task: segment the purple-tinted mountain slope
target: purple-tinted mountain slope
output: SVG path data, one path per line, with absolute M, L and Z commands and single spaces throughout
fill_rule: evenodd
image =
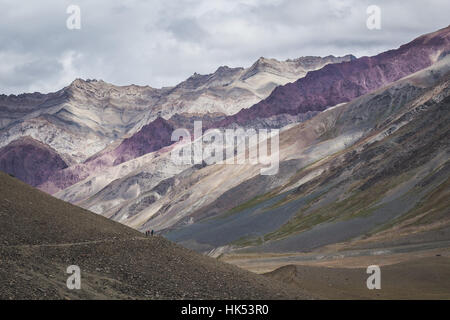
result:
M 56 170 L 47 177 L 49 178 L 37 187 L 42 190 L 52 194 L 58 191 L 66 188 L 86 178 L 91 174 L 95 172 L 100 172 L 102 169 L 120 164 L 127 161 L 134 159 L 143 155 L 160 149 L 171 144 L 171 137 L 174 127 L 167 121 L 162 118 L 158 118 L 143 127 L 136 133 L 130 137 L 125 139 L 116 147 L 101 153 L 89 159 L 85 162 L 80 164 L 76 164 L 70 167 L 60 170 Z
M 67 165 L 63 159 L 52 149 L 46 145 L 29 137 L 24 137 L 10 143 L 6 146 L 0 149 L 0 170 L 13 175 L 19 179 L 33 186 L 36 186 L 47 180 L 52 173 L 58 170 L 66 168 Z
M 305 77 L 286 85 L 277 87 L 268 98 L 247 109 L 243 109 L 236 114 L 216 123 L 215 127 L 225 127 L 233 123 L 245 125 L 258 118 L 265 118 L 279 114 L 289 114 L 294 115 L 311 111 L 322 111 L 328 107 L 345 102 L 372 91 L 429 66 L 450 51 L 450 26 L 435 32 L 421 36 L 397 49 L 385 52 L 372 57 L 363 57 L 351 61 L 327 65 L 319 70 L 309 72 Z
M 116 156 L 116 159 L 113 164 L 116 165 L 160 149 L 171 144 L 171 135 L 174 130 L 171 124 L 162 118 L 158 117 L 158 118 L 146 125 L 138 132 L 129 138 L 126 139 L 113 151 Z
M 450 26 L 430 34 L 424 35 L 397 49 L 388 51 L 372 57 L 365 57 L 335 64 L 329 64 L 319 70 L 311 71 L 304 77 L 292 83 L 276 88 L 269 97 L 247 109 L 242 110 L 231 116 L 221 116 L 216 120 L 210 119 L 202 128 L 225 127 L 235 123 L 239 125 L 250 125 L 256 123 L 260 119 L 266 119 L 270 117 L 286 115 L 300 115 L 322 111 L 331 106 L 348 101 L 384 86 L 429 66 L 450 51 Z M 143 127 L 133 135 L 125 139 L 117 146 L 111 146 L 110 150 L 105 149 L 85 162 L 55 173 L 41 189 L 52 193 L 65 188 L 84 179 L 95 171 L 122 163 L 171 144 L 170 137 L 174 128 L 185 127 L 187 119 L 180 119 L 173 117 L 168 120 L 157 118 Z

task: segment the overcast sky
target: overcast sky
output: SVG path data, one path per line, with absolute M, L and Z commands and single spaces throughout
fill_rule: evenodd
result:
M 214 72 L 220 65 L 248 67 L 261 56 L 282 60 L 307 55 L 373 55 L 388 49 L 396 48 L 418 36 L 449 25 L 450 0 L 410 0 L 406 1 L 384 0 L 316 0 L 312 1 L 284 0 L 101 0 L 46 0 L 34 1 L 0 0 L 0 93 L 46 92 L 59 90 L 76 78 L 101 79 L 118 85 L 137 84 L 157 87 L 174 85 L 196 72 L 204 74 Z M 73 3 L 81 8 L 81 30 L 71 30 L 66 27 L 67 7 Z M 366 27 L 367 7 L 373 4 L 381 8 L 381 30 L 370 30 Z

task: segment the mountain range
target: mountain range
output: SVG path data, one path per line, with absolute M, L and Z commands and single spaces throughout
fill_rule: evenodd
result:
M 289 254 L 294 261 L 306 259 L 298 253 L 323 252 L 375 252 L 382 249 L 389 253 L 450 247 L 449 162 L 450 54 L 450 26 L 435 32 L 421 36 L 397 48 L 369 57 L 306 57 L 283 61 L 261 58 L 248 68 L 219 67 L 214 73 L 206 75 L 195 74 L 176 86 L 156 89 L 146 86 L 116 86 L 100 80 L 76 80 L 58 92 L 0 96 L 0 169 L 53 196 L 141 231 L 153 230 L 185 247 L 243 266 L 249 264 L 248 258 L 279 266 L 284 265 Z M 279 173 L 267 176 L 259 174 L 262 164 L 174 164 L 170 153 L 179 145 L 170 138 L 176 128 L 193 129 L 194 121 L 200 120 L 205 128 L 279 128 Z

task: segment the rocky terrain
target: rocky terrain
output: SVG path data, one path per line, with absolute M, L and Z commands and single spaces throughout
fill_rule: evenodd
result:
M 54 148 L 58 153 L 70 155 L 77 162 L 81 162 L 105 148 L 113 140 L 134 134 L 144 126 L 153 121 L 159 116 L 167 120 L 177 114 L 200 114 L 215 113 L 228 115 L 250 106 L 268 96 L 276 86 L 297 80 L 305 75 L 308 71 L 318 69 L 327 64 L 350 60 L 355 58 L 349 55 L 344 57 L 307 57 L 285 61 L 261 58 L 250 68 L 231 68 L 224 66 L 209 75 L 196 74 L 174 87 L 157 89 L 146 86 L 131 85 L 127 86 L 116 86 L 100 80 L 87 80 L 77 79 L 68 86 L 55 93 L 45 94 L 38 93 L 17 95 L 0 95 L 0 116 L 1 122 L 0 148 L 22 136 L 30 136 L 37 140 Z
M 178 229 L 166 234 L 172 239 L 205 251 L 239 242 L 258 243 L 264 234 L 273 232 L 291 219 L 302 205 L 306 205 L 322 192 L 310 192 L 318 186 L 313 185 L 298 197 L 290 194 L 311 180 L 331 179 L 333 171 L 337 174 L 342 170 L 346 174 L 353 172 L 339 167 L 344 166 L 354 167 L 355 177 L 384 176 L 374 168 L 392 170 L 383 175 L 392 177 L 397 169 L 388 169 L 392 159 L 379 160 L 375 165 L 369 161 L 373 157 L 365 156 L 354 164 L 349 163 L 353 156 L 360 153 L 360 148 L 378 143 L 395 149 L 400 144 L 391 142 L 392 134 L 408 122 L 420 120 L 408 115 L 423 116 L 422 113 L 409 111 L 410 106 L 421 101 L 426 96 L 434 96 L 436 90 L 442 90 L 441 95 L 446 95 L 445 82 L 435 82 L 447 79 L 448 57 L 430 68 L 340 106 L 324 111 L 307 121 L 284 130 L 280 137 L 280 172 L 274 176 L 260 176 L 258 165 L 220 165 L 186 168 L 174 168 L 168 162 L 170 149 L 157 151 L 152 157 L 151 166 L 142 156 L 137 167 L 133 161 L 133 169 L 123 171 L 124 174 L 92 177 L 61 192 L 57 196 L 137 228 L 153 228 L 161 230 Z M 417 127 L 412 124 L 402 129 L 418 139 L 418 143 L 409 143 L 404 148 L 413 154 L 415 149 L 409 149 L 437 139 L 436 135 L 429 135 L 427 140 L 416 134 Z M 342 182 L 333 180 L 322 188 L 326 190 L 334 185 L 333 192 L 328 192 L 325 203 L 334 200 L 339 189 L 345 194 Z M 445 162 L 445 156 L 439 155 L 437 162 L 428 162 L 430 167 Z M 163 171 L 155 172 L 156 163 L 165 163 Z M 352 226 L 353 234 L 358 235 L 366 231 Z M 355 181 L 348 179 L 346 183 L 353 188 Z M 351 235 L 345 232 L 340 234 L 342 240 Z M 384 219 L 394 218 L 386 211 Z M 360 202 L 363 207 L 368 206 L 371 202 Z M 316 219 L 317 225 L 327 220 Z M 441 117 L 438 122 L 442 124 L 446 117 Z M 426 112 L 426 116 L 434 116 L 433 112 Z M 408 119 L 398 122 L 397 117 Z M 387 192 L 391 184 L 382 190 Z M 376 225 L 384 221 L 375 220 Z M 446 114 L 444 103 L 442 113 Z M 415 168 L 420 164 L 410 164 Z M 330 243 L 339 239 L 329 239 Z M 299 200 L 288 201 L 283 198 Z M 384 142 L 376 142 L 385 138 Z
M 25 136 L 18 139 L 0 149 L 0 170 L 13 175 L 19 179 L 33 186 L 36 186 L 48 180 L 50 175 L 57 170 L 61 170 L 68 167 L 68 165 L 55 150 L 52 149 L 48 146 L 30 137 Z
M 311 296 L 291 287 L 193 252 L 172 243 L 159 236 L 147 237 L 132 229 L 49 196 L 3 173 L 0 173 L 0 263 L 0 299 L 275 299 L 310 298 Z M 66 285 L 67 277 L 66 270 L 69 265 L 78 265 L 81 270 L 81 290 L 69 290 Z
M 194 248 L 199 243 L 198 249 L 206 250 L 228 245 L 255 246 L 266 252 L 303 251 L 361 236 L 388 228 L 409 218 L 418 219 L 417 214 L 424 215 L 417 224 L 432 224 L 440 219 L 442 228 L 447 222 L 448 204 L 445 198 L 448 175 L 448 57 L 437 65 L 414 76 L 393 84 L 387 88 L 362 97 L 346 105 L 327 111 L 300 125 L 291 128 L 281 133 L 280 141 L 281 171 L 273 177 L 265 177 L 245 166 L 233 178 L 234 185 L 214 200 L 213 191 L 195 199 L 198 190 L 205 190 L 214 182 L 224 185 L 232 173 L 230 165 L 214 169 L 214 175 L 208 176 L 207 168 L 202 169 L 207 177 L 197 176 L 202 179 L 191 189 L 181 186 L 170 193 L 171 207 L 162 207 L 165 212 L 152 218 L 154 225 L 166 215 L 172 214 L 179 219 L 185 211 L 184 222 L 191 218 L 198 223 L 190 225 L 177 224 L 176 229 L 166 234 L 170 239 L 182 242 Z M 197 207 L 195 201 L 201 201 L 203 207 L 196 210 L 189 210 Z M 442 199 L 437 206 L 435 197 Z
M 9 111 L 10 117 L 18 117 L 10 121 L 1 128 L 0 146 L 4 146 L 22 136 L 29 136 L 49 146 L 75 163 L 82 162 L 92 155 L 104 149 L 111 141 L 121 137 L 141 118 L 141 114 L 148 108 L 149 103 L 158 99 L 160 91 L 147 87 L 130 86 L 118 87 L 101 81 L 76 79 L 69 86 L 56 93 L 50 93 L 36 103 L 25 108 L 15 107 L 29 100 L 27 94 L 4 97 L 5 104 L 9 101 L 15 102 L 1 107 L 4 111 Z M 21 111 L 18 115 L 16 110 Z
M 164 229 L 186 221 L 192 221 L 193 215 L 186 217 L 186 213 L 210 210 L 209 204 L 223 195 L 229 195 L 233 188 L 248 179 L 247 186 L 253 185 L 249 179 L 256 176 L 259 168 L 221 168 L 216 166 L 199 171 L 195 167 L 188 170 L 194 174 L 188 178 L 180 180 L 173 177 L 188 168 L 180 167 L 176 168 L 168 162 L 171 147 L 169 135 L 172 128 L 185 127 L 192 130 L 193 120 L 203 120 L 205 129 L 219 123 L 226 124 L 237 115 L 227 116 L 219 112 L 209 113 L 218 109 L 205 108 L 203 113 L 177 113 L 166 119 L 159 117 L 147 123 L 145 117 L 137 121 L 146 123 L 136 133 L 115 140 L 102 150 L 91 156 L 83 162 L 74 164 L 63 170 L 56 170 L 39 188 L 60 198 L 80 205 L 138 228 L 145 224 Z M 297 81 L 305 81 L 305 88 L 321 88 L 314 99 L 322 101 L 319 109 L 311 106 L 312 100 L 305 100 L 305 110 L 300 110 L 298 114 L 288 114 L 286 110 L 278 108 L 276 103 L 272 104 L 274 93 L 263 102 L 270 104 L 270 110 L 279 114 L 269 116 L 262 113 L 250 122 L 256 127 L 288 127 L 311 119 L 311 127 L 323 125 L 314 118 L 329 104 L 343 100 L 330 101 L 325 96 L 343 96 L 332 94 L 334 87 L 324 88 L 325 83 L 335 85 L 345 80 L 351 82 L 341 88 L 350 88 L 365 83 L 361 90 L 350 90 L 344 101 L 385 84 L 392 80 L 429 64 L 443 56 L 448 45 L 448 28 L 432 34 L 423 36 L 400 48 L 369 58 L 356 59 L 352 57 L 345 57 L 349 62 L 330 64 L 319 70 L 310 72 L 307 77 Z M 290 145 L 285 157 L 304 160 L 284 162 L 281 167 L 281 174 L 272 181 L 266 179 L 262 189 L 254 188 L 243 194 L 255 196 L 278 186 L 295 171 L 331 152 L 337 151 L 359 139 L 362 132 L 351 128 L 344 134 L 328 141 L 328 150 L 318 145 L 317 152 L 309 152 L 306 159 L 302 149 L 316 143 L 317 131 L 306 130 L 302 132 L 302 140 L 298 141 L 301 148 L 296 150 Z M 154 189 L 160 182 L 165 186 L 180 182 L 193 185 L 192 181 L 198 181 L 200 175 L 208 176 L 218 169 L 224 173 L 224 177 L 234 177 L 212 192 L 205 181 L 205 189 L 200 188 L 188 194 L 184 193 L 189 202 L 201 199 L 201 208 L 194 202 L 188 204 L 183 200 L 176 206 L 164 202 L 171 199 L 163 187 L 164 195 Z M 171 91 L 174 96 L 178 92 L 219 85 L 220 80 L 247 71 L 225 72 L 225 68 L 220 68 L 216 73 L 206 76 L 197 75 L 173 89 L 164 89 Z M 257 70 L 276 69 L 280 63 L 267 59 L 260 59 L 251 69 L 245 78 L 252 74 L 258 75 Z M 398 60 L 402 62 L 389 77 L 375 71 Z M 294 65 L 302 61 L 304 68 L 316 65 L 318 58 L 305 58 L 286 62 Z M 241 199 L 239 191 L 232 202 L 226 201 L 228 207 L 222 207 L 222 211 L 230 209 L 229 204 L 238 204 L 250 199 Z M 426 56 L 418 65 L 413 59 L 402 60 L 413 55 Z M 177 217 L 173 220 L 170 213 L 165 214 L 169 207 Z M 328 77 L 338 77 L 342 80 L 323 81 Z M 292 85 L 278 87 L 275 91 L 281 91 Z M 347 77 L 345 71 L 347 69 L 351 70 L 352 77 Z M 140 126 L 136 122 L 130 132 Z M 156 219 L 151 222 L 147 220 L 153 215 Z M 368 123 L 364 130 L 370 129 L 372 124 Z M 189 173 L 184 172 L 182 177 L 188 177 Z M 197 214 L 195 221 L 203 216 Z M 99 85 L 91 81 L 88 85 Z M 285 98 L 293 96 L 287 92 Z M 121 185 L 119 193 L 116 185 Z M 286 68 L 277 68 L 286 72 Z M 204 198 L 205 190 L 209 190 Z
M 172 88 L 151 110 L 136 127 L 137 129 L 154 120 L 157 115 L 167 119 L 177 114 L 205 114 L 210 113 L 215 114 L 232 115 L 244 108 L 248 108 L 265 98 L 278 86 L 293 82 L 303 77 L 310 71 L 319 69 L 328 64 L 338 63 L 355 59 L 351 54 L 343 57 L 328 56 L 324 57 L 301 57 L 296 59 L 283 61 L 261 57 L 250 68 L 232 68 L 225 66 L 221 66 L 213 74 L 201 75 L 196 73 L 185 81 Z
M 315 271 L 298 267 L 317 260 L 333 260 L 337 254 L 342 261 L 359 257 L 368 263 L 373 255 L 385 258 L 389 274 L 394 278 L 405 259 L 439 272 L 447 266 L 448 259 L 432 260 L 433 255 L 446 252 L 450 240 L 449 189 L 450 27 L 419 37 L 398 48 L 370 57 L 306 57 L 283 62 L 262 58 L 248 69 L 221 67 L 209 75 L 196 74 L 174 87 L 158 89 L 135 86 L 118 87 L 101 81 L 77 80 L 57 93 L 0 97 L 0 110 L 6 114 L 0 133 L 0 164 L 2 169 L 56 197 L 141 231 L 153 229 L 160 235 L 183 246 L 257 272 L 270 271 L 285 265 L 294 265 L 268 276 L 287 282 L 302 283 L 301 272 L 312 275 Z M 181 145 L 170 140 L 173 129 L 184 127 L 192 131 L 194 120 L 203 120 L 203 129 L 219 127 L 279 128 L 279 172 L 274 175 L 260 175 L 263 164 L 174 164 L 170 153 Z M 138 232 L 123 241 L 103 241 L 99 230 L 100 239 L 81 236 L 60 243 L 78 243 L 64 248 L 77 257 L 78 246 L 89 246 L 86 265 L 94 282 L 98 280 L 92 260 L 96 252 L 116 260 L 113 248 L 130 249 L 125 255 L 129 261 L 150 259 L 146 252 L 153 246 L 183 250 L 159 237 L 152 239 L 143 238 Z M 214 293 L 197 296 L 195 286 L 180 295 L 175 291 L 150 292 L 148 297 L 219 297 Z M 58 245 L 45 252 L 52 261 L 64 255 Z M 362 269 L 329 271 L 356 279 Z M 414 290 L 442 298 L 449 293 L 445 285 L 437 291 Z M 174 257 L 156 256 L 169 268 L 176 268 L 169 263 L 179 254 L 185 258 L 185 253 L 174 251 Z M 100 270 L 110 265 L 120 270 L 122 263 L 105 257 Z M 410 279 L 421 288 L 423 275 L 416 268 Z M 126 265 L 127 273 L 114 275 L 114 281 L 134 272 L 135 265 Z M 408 297 L 406 291 L 397 292 L 390 290 L 384 297 Z M 324 291 L 322 297 L 342 297 L 338 291 Z M 238 297 L 233 286 L 226 297 Z M 125 297 L 143 297 L 132 291 Z M 26 249 L 20 259 L 34 253 Z M 337 282 L 336 287 L 348 289 L 343 282 Z M 432 278 L 430 286 L 437 287 L 438 280 Z M 124 291 L 111 293 L 120 298 Z M 37 239 L 44 244 L 47 236 Z M 198 278 L 187 278 L 195 284 Z M 359 297 L 370 297 L 360 291 Z
M 29 136 L 55 150 L 68 163 L 69 168 L 62 170 L 58 167 L 53 167 L 47 180 L 42 182 L 41 189 L 51 193 L 64 189 L 104 169 L 157 150 L 171 143 L 170 138 L 173 126 L 177 128 L 192 127 L 194 119 L 200 118 L 207 123 L 212 123 L 251 105 L 267 97 L 276 86 L 292 82 L 304 76 L 308 71 L 318 69 L 327 64 L 353 60 L 352 55 L 341 57 L 304 57 L 292 60 L 283 61 L 261 58 L 248 68 L 231 68 L 224 66 L 217 69 L 214 73 L 206 75 L 196 74 L 174 87 L 155 89 L 148 86 L 116 86 L 100 80 L 87 80 L 77 79 L 68 86 L 57 92 L 44 95 L 40 93 L 4 96 L 0 96 L 0 147 L 3 147 L 24 136 Z M 282 118 L 271 122 L 290 123 L 297 120 Z M 163 123 L 164 130 L 159 129 Z

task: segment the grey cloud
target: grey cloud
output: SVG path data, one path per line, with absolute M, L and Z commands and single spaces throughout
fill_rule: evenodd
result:
M 2 15 L 0 30 L 0 93 L 18 93 L 38 90 L 45 92 L 58 90 L 76 77 L 101 79 L 117 84 L 146 84 L 156 87 L 173 85 L 195 73 L 212 73 L 219 65 L 248 66 L 261 56 L 283 59 L 298 57 L 304 55 L 372 55 L 400 45 L 422 34 L 447 26 L 450 2 L 446 0 L 410 1 L 378 0 L 329 0 L 309 1 L 287 0 L 154 0 L 150 1 L 136 0 L 66 0 L 60 1 L 44 0 L 26 4 L 11 0 L 0 0 Z M 378 4 L 382 11 L 382 30 L 370 31 L 365 26 L 367 5 Z M 66 7 L 74 3 L 81 7 L 81 30 L 67 30 L 66 25 Z

